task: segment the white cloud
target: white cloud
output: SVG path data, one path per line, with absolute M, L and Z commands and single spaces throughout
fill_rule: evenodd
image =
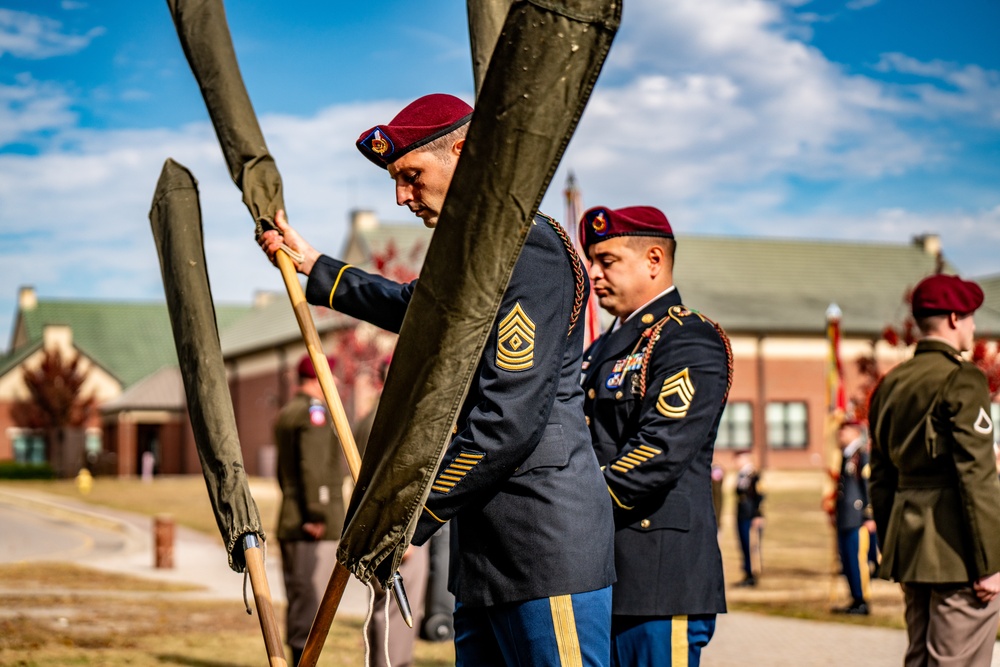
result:
M 918 100 L 911 108 L 914 113 L 925 117 L 936 118 L 953 115 L 964 115 L 992 125 L 1000 125 L 1000 72 L 973 65 L 962 66 L 955 63 L 938 60 L 921 61 L 900 53 L 886 53 L 875 66 L 876 71 L 908 75 L 925 80 L 920 83 L 902 87 L 901 95 Z
M 775 176 L 814 179 L 847 178 L 869 179 L 902 172 L 939 158 L 939 147 L 900 128 L 897 121 L 912 105 L 873 79 L 848 75 L 816 49 L 787 35 L 787 23 L 779 5 L 757 0 L 680 0 L 668 3 L 638 3 L 626 6 L 625 23 L 607 65 L 609 83 L 599 84 L 571 148 L 569 158 L 587 182 L 610 179 L 622 187 L 621 192 L 691 200 L 717 193 L 722 186 L 760 184 Z
M 29 134 L 43 130 L 52 130 L 70 127 L 76 122 L 76 114 L 70 110 L 71 99 L 61 87 L 55 84 L 36 81 L 28 73 L 16 76 L 13 85 L 0 84 L 0 147 L 22 140 Z
M 212 289 L 219 300 L 247 301 L 255 289 L 281 289 L 280 277 L 267 263 L 253 239 L 253 223 L 227 171 L 214 132 L 206 122 L 174 130 L 155 130 L 72 133 L 64 141 L 72 150 L 51 151 L 41 156 L 0 155 L 0 230 L 3 297 L 12 297 L 16 285 L 35 284 L 42 294 L 112 298 L 151 298 L 161 296 L 159 268 L 147 218 L 162 163 L 169 156 L 188 167 L 198 179 Z M 374 118 L 390 118 L 400 104 L 393 102 L 332 108 L 312 118 L 262 117 L 261 122 L 285 184 L 285 199 L 292 222 L 319 248 L 336 253 L 341 247 L 350 207 L 381 202 L 388 205 L 385 218 L 398 220 L 412 217 L 394 211 L 391 182 L 384 172 L 369 165 L 352 145 L 357 135 Z
M 17 58 L 32 59 L 42 59 L 75 53 L 85 48 L 92 40 L 105 32 L 103 28 L 96 27 L 81 35 L 71 35 L 63 32 L 63 26 L 59 21 L 35 14 L 5 9 L 0 9 L 0 57 L 8 54 Z
M 846 72 L 801 38 L 782 4 L 760 0 L 640 0 L 625 4 L 623 25 L 601 79 L 542 208 L 562 218 L 561 190 L 567 167 L 577 172 L 587 206 L 660 205 L 683 233 L 726 233 L 902 242 L 919 233 L 940 232 L 947 256 L 968 274 L 998 273 L 994 249 L 1000 240 L 1000 191 L 981 193 L 977 201 L 998 202 L 995 208 L 974 209 L 942 202 L 936 211 L 920 211 L 909 201 L 870 204 L 860 201 L 804 206 L 796 182 L 851 183 L 850 192 L 865 192 L 865 184 L 900 178 L 933 162 L 942 173 L 963 147 L 948 131 L 999 113 L 997 72 L 888 53 L 877 66 L 880 72 L 919 77 L 917 84 L 891 83 Z M 177 129 L 101 132 L 65 131 L 74 118 L 62 89 L 27 78 L 0 90 L 0 146 L 43 128 L 56 134 L 51 147 L 35 158 L 0 154 L 0 307 L 0 318 L 11 312 L 17 284 L 35 284 L 44 296 L 160 297 L 160 276 L 147 216 L 159 169 L 168 155 L 190 168 L 199 180 L 212 288 L 217 300 L 246 301 L 255 289 L 282 289 L 280 279 L 251 240 L 253 224 L 229 178 L 211 127 L 204 122 Z M 339 251 L 351 207 L 374 208 L 383 220 L 411 220 L 409 213 L 395 207 L 389 178 L 358 155 L 352 144 L 361 130 L 395 115 L 405 99 L 332 106 L 312 116 L 263 115 L 264 134 L 282 172 L 291 222 L 320 249 Z M 911 120 L 952 122 L 943 132 L 928 133 L 912 128 Z M 788 203 L 797 197 L 799 214 L 788 214 Z
M 846 4 L 846 8 L 850 10 L 859 10 L 871 7 L 877 5 L 881 0 L 851 0 Z

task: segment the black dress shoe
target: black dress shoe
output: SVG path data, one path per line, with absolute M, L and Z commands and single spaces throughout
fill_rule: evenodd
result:
M 744 580 L 737 584 L 737 587 L 754 587 L 758 584 L 754 576 L 747 576 Z
M 834 608 L 833 613 L 852 615 L 860 615 L 867 616 L 870 612 L 867 603 L 863 600 L 854 600 L 849 606 L 841 608 Z

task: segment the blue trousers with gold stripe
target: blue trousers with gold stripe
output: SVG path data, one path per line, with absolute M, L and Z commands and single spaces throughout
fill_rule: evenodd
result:
M 614 616 L 612 620 L 612 667 L 699 667 L 702 648 L 708 644 L 714 633 L 716 622 L 716 614 L 703 615 L 660 617 L 636 616 Z
M 870 587 L 868 562 L 869 558 L 869 532 L 864 526 L 860 528 L 842 529 L 838 530 L 838 547 L 843 573 L 847 581 L 853 601 L 865 600 L 869 597 L 868 592 Z
M 608 667 L 610 658 L 611 587 L 591 592 L 546 598 L 482 608 L 469 608 L 457 603 L 454 616 L 456 667 Z

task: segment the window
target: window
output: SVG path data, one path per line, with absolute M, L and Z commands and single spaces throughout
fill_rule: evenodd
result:
M 730 402 L 725 408 L 719 426 L 718 433 L 715 445 L 717 449 L 748 449 L 752 447 L 753 439 L 753 411 L 751 402 Z
M 45 452 L 45 441 L 42 433 L 18 428 L 8 429 L 8 435 L 11 439 L 14 456 L 14 460 L 19 463 L 34 464 L 42 464 L 46 463 Z
M 767 404 L 766 411 L 767 444 L 769 448 L 778 449 L 803 449 L 807 447 L 808 441 L 808 411 L 806 402 L 772 402 Z

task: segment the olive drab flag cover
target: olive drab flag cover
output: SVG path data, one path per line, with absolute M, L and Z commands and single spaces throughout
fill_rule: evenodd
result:
M 234 571 L 243 572 L 245 567 L 241 537 L 252 532 L 264 541 L 259 512 L 249 490 L 220 344 L 204 252 L 201 215 L 196 180 L 185 167 L 169 159 L 164 164 L 155 192 L 149 217 L 160 261 L 165 293 L 193 431 L 211 503 L 222 538 L 229 554 L 229 565 Z
M 243 199 L 257 225 L 256 233 L 261 233 L 261 223 L 272 223 L 277 210 L 284 209 L 282 182 L 273 158 L 269 153 L 239 69 L 229 32 L 222 0 L 167 0 L 183 50 L 190 64 L 204 99 L 232 178 L 243 194 Z
M 475 90 L 478 97 L 494 49 L 508 14 L 510 7 L 515 0 L 467 0 L 467 10 Z
M 349 519 L 337 557 L 364 583 L 374 576 L 383 582 L 395 571 L 408 544 L 476 368 L 510 276 L 538 206 L 591 93 L 620 21 L 621 4 L 616 0 L 513 1 L 480 89 L 469 133 L 401 331 L 348 513 Z

